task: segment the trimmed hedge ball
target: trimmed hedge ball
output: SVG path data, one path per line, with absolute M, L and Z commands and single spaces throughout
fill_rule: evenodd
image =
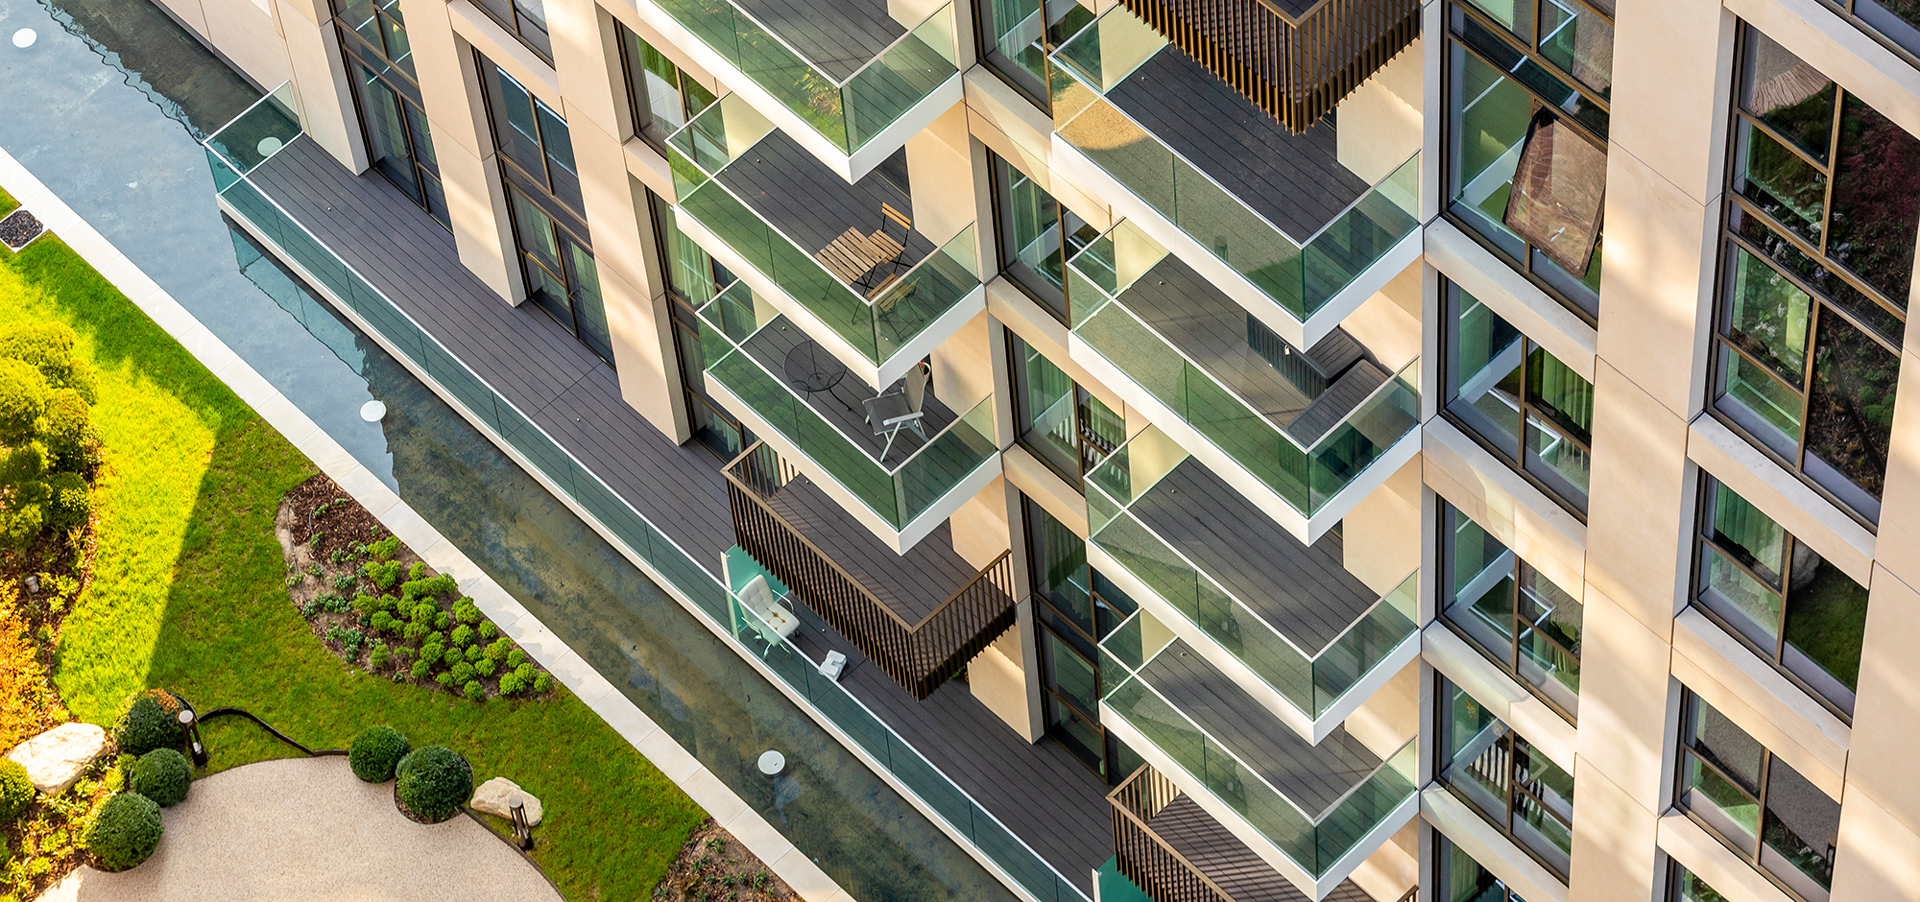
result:
M 106 870 L 121 871 L 133 868 L 148 858 L 156 848 L 163 832 L 160 805 L 139 793 L 125 792 L 115 795 L 104 805 L 84 838 L 85 847 Z
M 160 748 L 147 752 L 139 757 L 133 768 L 132 787 L 134 791 L 150 799 L 162 807 L 171 807 L 185 799 L 192 780 L 192 768 L 186 757 L 176 750 L 169 748 Z
M 394 778 L 397 764 L 410 752 L 410 742 L 405 736 L 391 726 L 377 725 L 364 729 L 351 742 L 348 756 L 350 767 L 357 778 L 370 783 L 380 783 Z
M 10 822 L 18 818 L 35 799 L 36 790 L 24 766 L 11 759 L 0 759 L 0 822 Z
M 453 817 L 473 794 L 471 766 L 463 756 L 443 746 L 431 745 L 414 750 L 403 757 L 396 768 L 395 798 L 402 811 L 414 820 L 426 823 L 437 823 Z
M 121 753 L 139 756 L 158 748 L 181 748 L 185 742 L 185 732 L 177 718 L 180 707 L 179 702 L 163 690 L 154 690 L 136 697 L 115 728 L 114 737 Z

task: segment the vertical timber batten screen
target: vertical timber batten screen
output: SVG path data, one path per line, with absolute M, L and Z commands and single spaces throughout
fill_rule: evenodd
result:
M 1294 133 L 1304 132 L 1420 35 L 1420 0 L 1320 0 L 1296 15 L 1283 10 L 1287 0 L 1122 0 L 1123 5 Z

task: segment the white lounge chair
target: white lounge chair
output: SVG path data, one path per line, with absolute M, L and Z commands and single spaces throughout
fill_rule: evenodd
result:
M 739 600 L 759 621 L 759 627 L 763 637 L 770 645 L 777 644 L 797 631 L 801 624 L 796 615 L 778 602 L 764 576 L 757 575 L 737 593 Z

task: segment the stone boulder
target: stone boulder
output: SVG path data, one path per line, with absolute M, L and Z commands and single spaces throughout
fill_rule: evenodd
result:
M 529 825 L 539 825 L 543 815 L 543 806 L 539 799 L 504 777 L 495 777 L 484 782 L 476 790 L 469 806 L 475 811 L 511 820 L 509 801 L 515 794 L 521 797 Z
M 6 757 L 23 765 L 37 791 L 48 796 L 58 795 L 73 785 L 91 762 L 107 749 L 108 739 L 104 729 L 91 724 L 72 722 L 55 727 L 24 742 L 8 753 Z

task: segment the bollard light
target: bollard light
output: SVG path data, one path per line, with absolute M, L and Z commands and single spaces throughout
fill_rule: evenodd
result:
M 530 830 L 525 811 L 524 799 L 516 793 L 507 800 L 516 842 L 519 848 L 523 850 L 531 850 L 533 846 Z
M 191 760 L 196 767 L 204 768 L 208 764 L 209 756 L 202 742 L 198 730 L 196 713 L 189 707 L 184 707 L 177 714 L 178 720 L 189 737 Z

